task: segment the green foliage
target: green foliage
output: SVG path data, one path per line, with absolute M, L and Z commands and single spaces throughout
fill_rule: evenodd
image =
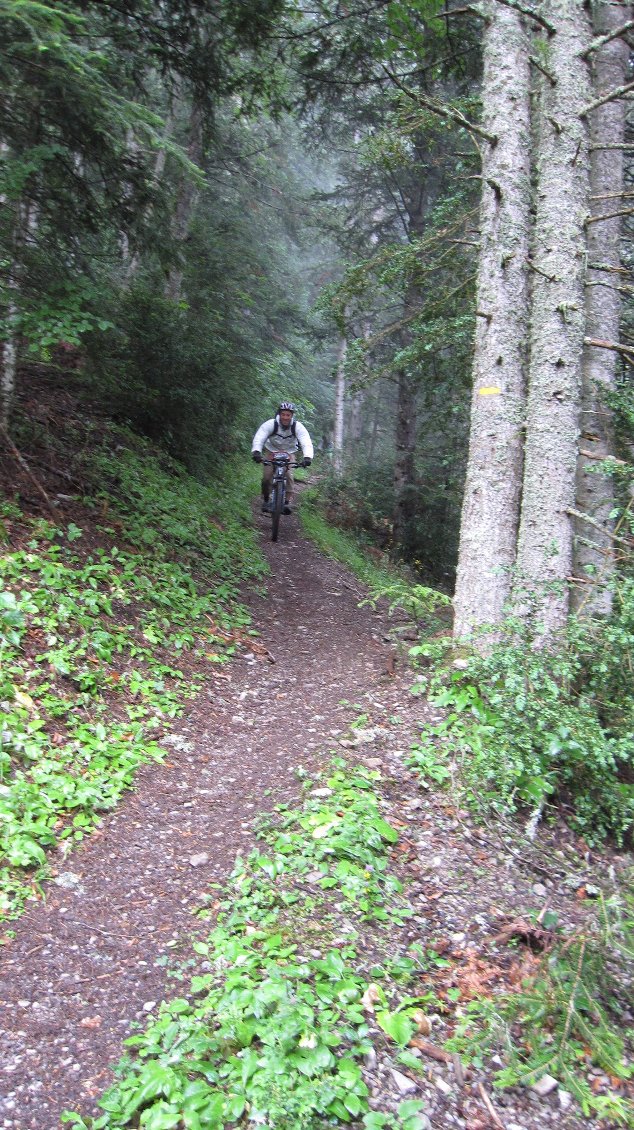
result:
M 449 767 L 454 760 L 468 802 L 483 810 L 511 811 L 527 808 L 538 818 L 547 801 L 562 804 L 569 822 L 593 844 L 611 835 L 621 844 L 634 827 L 634 786 L 632 782 L 634 720 L 630 685 L 634 643 L 634 590 L 628 581 L 621 586 L 614 618 L 603 626 L 572 622 L 566 645 L 555 652 L 535 651 L 522 624 L 508 622 L 503 639 L 487 657 L 471 656 L 456 669 L 439 669 L 431 682 L 432 700 L 449 711 L 442 722 L 426 731 L 412 753 L 412 763 L 424 769 L 432 761 Z M 426 651 L 424 644 L 412 650 L 415 657 Z
M 82 550 L 83 531 L 73 522 L 64 530 L 40 519 L 31 523 L 27 547 L 2 554 L 0 570 L 0 912 L 16 914 L 35 882 L 46 873 L 47 848 L 80 841 L 102 812 L 114 806 L 142 762 L 162 756 L 156 739 L 200 686 L 204 662 L 212 669 L 234 653 L 236 636 L 248 621 L 237 599 L 240 579 L 261 577 L 264 567 L 244 524 L 252 485 L 247 476 L 230 475 L 228 483 L 205 489 L 174 464 L 162 471 L 144 447 L 135 452 L 121 448 L 114 457 L 104 449 L 96 457 L 92 472 L 100 475 L 102 508 L 120 528 L 103 531 L 110 547 Z M 182 672 L 176 656 L 196 655 L 199 673 Z M 20 512 L 5 507 L 13 523 Z M 195 580 L 191 567 L 205 580 Z M 221 499 L 227 514 L 218 511 Z
M 134 1056 L 119 1067 L 120 1081 L 100 1100 L 104 1115 L 88 1122 L 68 1113 L 64 1119 L 77 1129 L 131 1126 L 221 1129 L 245 1118 L 284 1130 L 317 1130 L 319 1126 L 349 1124 L 362 1117 L 364 1126 L 416 1130 L 420 1103 L 402 1103 L 396 1117 L 368 1111 L 368 1089 L 362 1077 L 362 1059 L 371 1046 L 363 998 L 365 980 L 356 970 L 357 959 L 350 925 L 358 915 L 389 919 L 383 894 L 391 889 L 394 897 L 399 886 L 387 876 L 386 843 L 393 843 L 397 835 L 380 815 L 380 804 L 373 787 L 378 775 L 362 767 L 349 767 L 337 762 L 325 782 L 326 801 L 313 793 L 313 782 L 307 782 L 308 797 L 302 808 L 267 823 L 268 854 L 256 850 L 237 865 L 216 926 L 206 941 L 195 943 L 194 950 L 207 961 L 207 971 L 192 978 L 191 995 L 163 1005 L 157 1019 L 145 1032 L 126 1041 Z M 336 947 L 327 935 L 332 897 L 344 899 L 348 941 Z M 364 878 L 366 908 L 340 864 L 354 865 Z M 305 882 L 318 868 L 324 877 L 318 885 Z M 314 952 L 315 929 L 319 929 L 319 952 Z M 370 880 L 374 871 L 383 881 Z M 385 1029 L 392 1024 L 386 1011 Z
M 409 621 L 401 628 L 401 631 L 413 629 L 419 632 L 429 624 L 430 618 L 439 608 L 451 606 L 450 598 L 443 593 L 420 584 L 407 583 L 403 580 L 397 580 L 384 587 L 374 588 L 368 601 L 375 608 L 378 600 L 388 601 L 388 614 L 390 615 L 397 609 L 403 610 Z
M 394 574 L 387 560 L 381 565 L 375 564 L 360 539 L 331 525 L 321 513 L 311 488 L 303 494 L 300 516 L 302 527 L 322 552 L 342 562 L 366 584 L 378 587 L 389 584 Z
M 634 921 L 632 889 L 604 904 L 591 932 L 566 938 L 561 932 L 534 975 L 527 977 L 518 991 L 486 1000 L 478 999 L 462 1007 L 457 1029 L 448 1046 L 477 1064 L 494 1053 L 502 1054 L 506 1065 L 496 1074 L 496 1085 L 502 1088 L 533 1083 L 548 1073 L 576 1098 L 585 1116 L 606 1120 L 609 1125 L 634 1127 L 634 1105 L 625 1090 L 619 1094 L 618 1082 L 632 1079 L 632 1068 L 626 1053 L 626 1039 L 631 1041 L 634 1033 L 623 1030 L 622 1013 L 628 1006 L 627 988 L 634 973 Z M 612 1083 L 606 1092 L 596 1094 L 586 1076 L 591 1067 L 605 1073 Z
M 254 471 L 250 464 L 237 455 L 224 461 L 224 476 L 215 476 L 212 484 L 206 485 L 191 477 L 178 462 L 165 457 L 150 459 L 144 457 L 145 449 L 129 431 L 116 430 L 108 436 L 107 445 L 92 454 L 87 472 L 94 478 L 95 493 L 88 501 L 94 506 L 101 504 L 106 530 L 109 516 L 121 523 L 128 542 L 140 549 L 149 548 L 156 555 L 168 559 L 176 554 L 181 560 L 195 565 L 199 572 L 211 572 L 217 579 L 216 602 L 235 598 L 240 579 L 262 577 L 265 567 L 257 550 L 256 536 L 251 521 L 250 498 L 255 486 Z

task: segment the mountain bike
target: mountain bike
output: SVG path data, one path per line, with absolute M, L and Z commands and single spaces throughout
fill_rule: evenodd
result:
M 271 540 L 275 542 L 278 538 L 280 517 L 284 510 L 286 502 L 286 488 L 287 476 L 289 468 L 299 466 L 296 462 L 291 461 L 289 454 L 285 452 L 274 453 L 273 459 L 263 461 L 264 465 L 273 464 L 274 469 L 269 498 L 267 505 L 268 510 L 271 514 L 272 521 Z

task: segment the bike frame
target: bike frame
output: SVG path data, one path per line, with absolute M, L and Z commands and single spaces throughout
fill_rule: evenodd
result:
M 280 516 L 283 512 L 286 498 L 286 482 L 289 469 L 297 467 L 297 463 L 292 461 L 288 453 L 280 452 L 274 455 L 272 459 L 263 461 L 264 465 L 273 465 L 274 470 L 269 501 L 269 508 L 272 518 L 272 526 L 271 541 L 277 541 L 278 537 Z

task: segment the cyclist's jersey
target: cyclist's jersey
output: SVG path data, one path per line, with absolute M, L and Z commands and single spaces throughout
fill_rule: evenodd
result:
M 252 451 L 279 452 L 287 452 L 292 455 L 301 447 L 304 456 L 312 460 L 314 454 L 312 441 L 306 427 L 298 421 L 293 421 L 287 429 L 282 428 L 278 415 L 262 424 L 255 434 L 252 444 Z

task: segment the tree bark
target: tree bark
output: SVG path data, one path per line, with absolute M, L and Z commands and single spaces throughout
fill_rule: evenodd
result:
M 11 242 L 12 251 L 6 274 L 5 284 L 7 295 L 5 320 L 7 328 L 0 349 L 0 426 L 8 433 L 10 429 L 10 422 L 15 397 L 19 354 L 18 325 L 22 304 L 21 295 L 24 272 L 24 262 L 25 248 L 35 237 L 38 225 L 38 211 L 32 202 L 16 202 L 13 206 L 13 234 Z
M 335 384 L 335 402 L 333 440 L 333 467 L 336 475 L 341 476 L 343 469 L 344 414 L 346 385 L 345 378 L 345 363 L 347 351 L 347 341 L 343 336 L 339 342 Z
M 609 585 L 614 568 L 611 513 L 614 506 L 613 479 L 596 471 L 597 463 L 613 453 L 612 416 L 605 394 L 614 388 L 617 363 L 617 352 L 586 345 L 583 358 L 583 391 L 580 451 L 577 464 L 577 509 L 592 518 L 592 525 L 577 519 L 575 526 L 574 576 L 579 580 L 570 593 L 574 611 L 603 616 L 610 614 L 612 593 Z M 592 147 L 590 170 L 591 214 L 594 222 L 588 227 L 588 271 L 586 295 L 586 338 L 618 342 L 621 304 L 617 282 L 620 263 L 621 218 L 615 215 L 614 201 L 623 190 L 623 151 L 626 104 L 622 99 L 606 103 L 593 111 L 590 124 Z M 627 75 L 629 48 L 622 38 L 613 38 L 599 47 L 594 57 L 594 89 L 597 97 L 622 86 Z M 594 37 L 607 35 L 632 17 L 632 4 L 602 1 L 595 6 Z M 607 150 L 594 148 L 600 144 L 609 146 Z
M 569 511 L 574 508 L 577 449 L 580 422 L 581 368 L 585 322 L 585 226 L 588 210 L 589 182 L 589 131 L 581 112 L 591 99 L 589 68 L 582 56 L 590 41 L 590 25 L 583 0 L 545 0 L 541 10 L 556 30 L 545 45 L 549 73 L 556 75 L 556 83 L 543 83 L 537 164 L 536 209 L 533 260 L 534 271 L 525 463 L 515 591 L 516 605 L 525 619 L 535 614 L 535 642 L 546 643 L 566 624 L 569 606 L 569 579 L 572 567 L 573 531 Z
M 395 446 L 396 450 L 393 479 L 395 501 L 393 521 L 393 545 L 396 553 L 407 543 L 409 530 L 416 513 L 414 476 L 417 427 L 417 401 L 418 379 L 406 370 L 401 370 L 398 379 L 398 400 L 397 404 Z
M 189 174 L 184 173 L 181 179 L 174 214 L 172 229 L 176 241 L 183 250 L 198 195 L 198 188 Z M 201 166 L 203 157 L 203 122 L 201 106 L 194 104 L 191 112 L 187 155 L 195 165 Z M 181 249 L 181 265 L 171 270 L 165 286 L 165 297 L 177 303 L 180 301 L 182 290 L 184 253 Z
M 468 468 L 464 493 L 456 585 L 454 634 L 461 638 L 479 626 L 500 623 L 511 588 L 511 571 L 515 561 L 521 486 L 529 300 L 527 274 L 530 222 L 530 159 L 529 38 L 521 15 L 492 1 L 485 5 L 488 20 L 484 42 L 483 123 L 487 132 L 499 138 L 494 146 L 484 143 L 480 216 L 481 233 L 478 272 L 476 329 Z

